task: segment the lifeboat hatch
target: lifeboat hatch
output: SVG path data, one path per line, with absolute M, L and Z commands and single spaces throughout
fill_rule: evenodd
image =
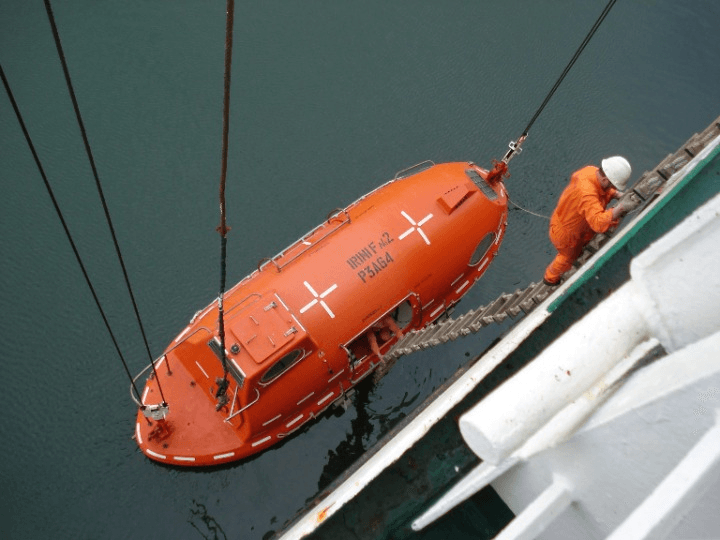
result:
M 377 319 L 356 336 L 353 340 L 342 346 L 348 355 L 350 364 L 353 369 L 371 355 L 376 355 L 387 348 L 398 339 L 398 334 L 411 327 L 414 320 L 420 317 L 419 303 L 415 295 L 411 295 L 392 310 Z
M 445 193 L 440 197 L 437 200 L 440 205 L 447 214 L 450 214 L 458 208 L 475 192 L 472 187 L 472 183 L 468 183 L 460 184 Z
M 295 338 L 295 334 L 304 333 L 299 330 L 300 326 L 277 296 L 273 295 L 271 300 L 260 299 L 233 317 L 228 322 L 229 331 L 236 340 L 240 349 L 244 349 L 257 364 L 261 364 Z

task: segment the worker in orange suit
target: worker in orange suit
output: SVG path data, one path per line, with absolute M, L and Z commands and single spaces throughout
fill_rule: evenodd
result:
M 543 280 L 546 285 L 553 286 L 560 283 L 562 275 L 571 268 L 585 246 L 596 233 L 602 233 L 618 225 L 620 219 L 632 208 L 628 205 L 620 203 L 613 208 L 605 209 L 610 201 L 621 196 L 631 175 L 631 166 L 625 158 L 620 156 L 614 156 L 602 160 L 601 167 L 589 166 L 584 167 L 572 174 L 569 184 L 561 194 L 558 204 L 551 217 L 549 232 L 550 239 L 559 253 L 546 269 Z

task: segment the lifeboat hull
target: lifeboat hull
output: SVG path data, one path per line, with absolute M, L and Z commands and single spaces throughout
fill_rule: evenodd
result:
M 382 356 L 404 332 L 429 325 L 460 300 L 487 269 L 503 238 L 507 219 L 507 195 L 502 181 L 490 186 L 485 180 L 487 172 L 469 162 L 439 164 L 393 179 L 334 215 L 273 258 L 264 260 L 255 271 L 224 294 L 227 367 L 229 373 L 228 402 L 218 409 L 216 391 L 223 372 L 218 337 L 218 313 L 216 301 L 197 314 L 155 362 L 155 374 L 148 377 L 140 401 L 147 408 L 160 403 L 159 382 L 169 407 L 167 412 L 148 419 L 141 409 L 138 413 L 135 432 L 136 442 L 149 459 L 182 466 L 210 466 L 241 459 L 265 450 L 293 433 L 339 400 L 382 362 Z

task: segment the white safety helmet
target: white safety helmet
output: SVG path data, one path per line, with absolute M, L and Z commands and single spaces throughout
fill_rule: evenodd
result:
M 631 175 L 631 167 L 628 161 L 623 156 L 613 156 L 602 160 L 601 165 L 602 170 L 607 178 L 616 189 L 623 192 Z

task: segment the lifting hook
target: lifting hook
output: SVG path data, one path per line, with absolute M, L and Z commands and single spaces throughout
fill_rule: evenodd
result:
M 493 169 L 488 174 L 486 180 L 490 185 L 492 185 L 500 181 L 507 176 L 507 164 L 515 155 L 521 153 L 522 149 L 521 147 L 527 136 L 526 132 L 516 141 L 511 141 L 509 144 L 509 149 L 501 161 L 494 161 Z

